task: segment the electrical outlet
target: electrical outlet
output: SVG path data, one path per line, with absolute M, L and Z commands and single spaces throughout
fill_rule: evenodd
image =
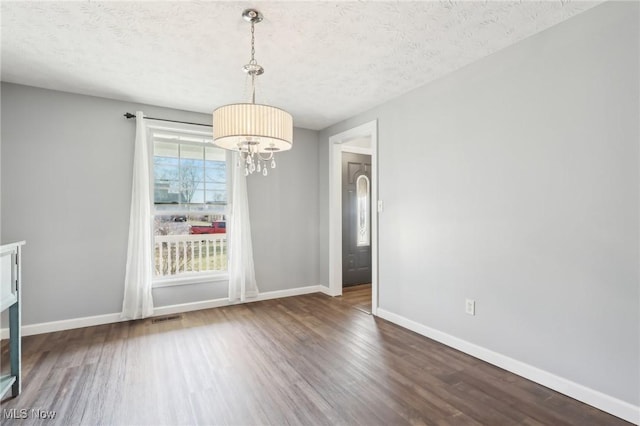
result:
M 475 300 L 470 299 L 466 299 L 465 308 L 466 313 L 470 315 L 475 315 Z

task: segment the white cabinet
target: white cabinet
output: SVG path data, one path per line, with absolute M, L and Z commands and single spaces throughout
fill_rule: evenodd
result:
M 8 310 L 9 318 L 9 342 L 10 364 L 10 374 L 0 377 L 0 399 L 4 398 L 7 392 L 11 389 L 11 396 L 17 396 L 21 390 L 21 309 L 20 305 L 21 293 L 21 262 L 22 246 L 26 243 L 23 241 L 0 246 L 0 311 Z

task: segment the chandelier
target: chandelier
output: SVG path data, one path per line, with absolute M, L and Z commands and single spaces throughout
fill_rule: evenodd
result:
M 251 79 L 251 102 L 226 105 L 213 110 L 213 144 L 221 148 L 239 152 L 237 163 L 238 168 L 244 166 L 245 176 L 256 172 L 268 176 L 268 166 L 275 169 L 276 165 L 274 156 L 276 152 L 289 150 L 292 146 L 293 123 L 291 114 L 281 109 L 272 106 L 255 103 L 255 96 L 256 78 L 264 73 L 264 68 L 258 64 L 255 58 L 255 24 L 263 21 L 263 15 L 255 9 L 247 9 L 242 12 L 242 18 L 251 24 L 251 58 L 248 64 L 244 65 L 243 70 Z

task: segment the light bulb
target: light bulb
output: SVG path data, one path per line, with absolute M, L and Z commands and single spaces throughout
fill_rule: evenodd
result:
M 247 167 L 245 165 L 245 176 L 248 176 L 249 175 L 249 171 Z
M 247 155 L 246 159 L 246 163 L 250 165 L 252 163 L 251 159 L 252 160 L 250 155 Z
M 271 163 L 271 168 L 276 168 L 276 165 L 275 158 L 272 158 Z
M 263 176 L 267 176 L 268 174 L 268 169 L 265 165 L 265 167 L 263 167 L 262 172 Z
M 261 164 L 259 161 L 257 164 L 257 172 L 260 172 L 261 170 Z
M 250 173 L 253 173 L 255 170 L 256 169 L 255 162 L 252 162 L 250 166 Z

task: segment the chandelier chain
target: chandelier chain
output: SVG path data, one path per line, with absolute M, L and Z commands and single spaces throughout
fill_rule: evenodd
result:
M 250 63 L 254 64 L 255 62 L 256 64 L 255 55 L 255 26 L 254 22 L 251 22 L 251 58 Z
M 250 64 L 257 64 L 257 61 L 255 59 L 255 25 L 254 21 L 251 21 L 251 55 Z M 254 71 L 251 75 L 251 84 L 252 88 L 251 103 L 255 104 L 255 81 L 256 75 Z

